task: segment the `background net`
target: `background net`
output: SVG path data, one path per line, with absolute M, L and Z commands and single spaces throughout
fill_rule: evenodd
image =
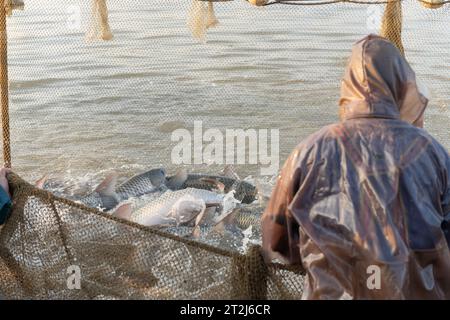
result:
M 315 6 L 282 6 L 253 7 L 244 1 L 222 2 L 214 4 L 219 25 L 209 30 L 204 44 L 193 38 L 187 24 L 192 1 L 108 1 L 109 19 L 114 41 L 85 41 L 90 27 L 91 1 L 59 1 L 43 0 L 26 2 L 26 10 L 16 12 L 8 19 L 9 39 L 10 107 L 13 167 L 25 178 L 32 180 L 50 172 L 53 177 L 69 180 L 83 177 L 87 180 L 100 178 L 106 170 L 114 168 L 128 175 L 133 171 L 162 165 L 172 167 L 171 153 L 176 142 L 171 142 L 171 133 L 179 127 L 193 131 L 194 120 L 203 121 L 203 129 L 247 128 L 280 129 L 280 164 L 285 159 L 295 145 L 318 128 L 336 121 L 340 81 L 353 42 L 369 33 L 377 33 L 381 25 L 385 4 L 357 4 L 343 3 Z M 426 9 L 416 0 L 403 2 L 403 42 L 407 59 L 431 91 L 432 97 L 425 127 L 448 148 L 450 144 L 448 135 L 450 82 L 448 73 L 449 57 L 448 27 L 450 11 L 448 4 L 436 10 Z M 244 175 L 259 174 L 258 165 L 240 165 L 236 168 Z M 193 165 L 193 170 L 217 171 L 220 166 Z
M 8 21 L 11 140 L 13 170 L 30 182 L 49 173 L 54 186 L 50 190 L 64 197 L 88 192 L 112 169 L 118 171 L 123 179 L 146 169 L 163 166 L 172 172 L 179 168 L 170 157 L 175 144 L 170 137 L 173 131 L 182 127 L 193 132 L 194 121 L 202 121 L 202 129 L 278 129 L 280 134 L 280 165 L 300 141 L 321 127 L 337 121 L 340 81 L 352 44 L 367 33 L 380 33 L 386 4 L 369 1 L 365 4 L 341 3 L 322 5 L 253 7 L 242 1 L 215 3 L 215 14 L 219 24 L 200 37 L 193 37 L 191 24 L 192 1 L 140 0 L 107 1 L 112 41 L 99 41 L 92 37 L 92 2 L 73 0 L 58 1 L 46 0 L 36 1 L 28 0 L 23 11 L 15 11 Z M 247 255 L 177 238 L 140 226 L 123 222 L 33 188 L 19 179 L 15 179 L 14 214 L 0 234 L 0 293 L 12 298 L 263 298 L 296 298 L 301 296 L 302 280 L 299 272 L 263 264 L 257 249 L 251 249 Z M 433 10 L 426 9 L 416 0 L 403 3 L 403 44 L 405 55 L 419 77 L 430 88 L 431 96 L 425 126 L 445 147 L 450 148 L 450 137 L 448 133 L 450 93 L 448 27 L 450 19 L 450 5 Z M 84 283 L 81 291 L 67 289 L 67 267 L 82 264 Z M 260 165 L 244 164 L 235 166 L 241 177 L 260 175 Z M 187 165 L 190 171 L 217 173 L 223 164 L 193 164 Z M 384 35 L 394 37 L 401 23 L 397 21 Z M 97 25 L 95 30 L 104 38 L 110 38 L 108 31 Z
M 12 216 L 0 234 L 0 292 L 8 299 L 294 299 L 302 297 L 303 281 L 300 269 L 290 268 L 279 265 L 266 265 L 257 246 L 251 247 L 246 255 L 184 239 L 159 231 L 128 222 L 120 221 L 106 214 L 76 204 L 33 187 L 16 176 L 11 176 L 11 183 L 14 196 L 14 208 Z M 82 278 L 80 290 L 71 287 L 70 271 L 73 266 L 80 268 Z

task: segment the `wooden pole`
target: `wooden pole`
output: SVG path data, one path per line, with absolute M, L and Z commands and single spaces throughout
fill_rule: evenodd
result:
M 0 6 L 0 96 L 1 94 L 0 101 L 2 121 L 3 145 L 3 158 L 5 167 L 10 168 L 11 166 L 10 132 L 9 116 L 8 77 L 7 41 L 6 11 L 5 6 Z

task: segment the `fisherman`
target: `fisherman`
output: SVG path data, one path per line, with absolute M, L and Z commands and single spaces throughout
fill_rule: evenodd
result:
M 2 168 L 0 170 L 0 226 L 4 224 L 6 220 L 10 213 L 11 207 L 11 197 L 9 189 L 9 183 L 8 185 L 7 174 L 11 173 L 10 169 Z
M 450 299 L 450 252 L 449 248 L 450 196 L 450 158 L 447 150 L 423 129 L 424 113 L 428 100 L 416 81 L 415 73 L 396 47 L 389 40 L 370 34 L 355 44 L 342 83 L 340 105 L 340 123 L 327 126 L 300 143 L 285 163 L 262 220 L 263 245 L 266 258 L 292 264 L 301 264 L 306 272 L 304 299 Z

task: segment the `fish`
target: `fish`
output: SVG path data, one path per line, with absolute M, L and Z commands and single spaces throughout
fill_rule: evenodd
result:
M 251 227 L 255 230 L 260 231 L 261 229 L 261 218 L 264 211 L 264 207 L 262 207 L 258 204 L 254 205 L 238 205 L 234 209 L 217 217 L 215 222 L 216 224 L 216 231 L 221 229 L 228 228 L 231 226 L 236 227 L 243 231 Z
M 255 201 L 257 194 L 257 190 L 255 186 L 248 182 L 242 180 L 238 180 L 230 178 L 223 176 L 209 175 L 197 174 L 188 174 L 188 176 L 184 184 L 183 183 L 183 188 L 195 188 L 209 190 L 214 190 L 215 186 L 210 183 L 210 181 L 216 181 L 224 185 L 224 193 L 227 193 L 234 189 L 235 192 L 235 198 L 243 203 L 249 204 Z
M 245 230 L 251 227 L 257 230 L 261 229 L 261 215 L 260 215 L 253 213 L 242 211 L 236 213 L 233 220 L 235 225 L 242 230 Z
M 254 232 L 257 237 L 261 237 L 261 219 L 264 208 L 257 204 L 247 205 L 241 204 L 237 201 L 235 202 L 233 207 L 229 207 L 222 211 L 222 213 L 218 215 L 211 215 L 211 213 L 205 213 L 205 217 L 198 216 L 195 226 L 191 230 L 190 234 L 188 234 L 186 229 L 181 229 L 184 233 L 183 236 L 190 236 L 196 239 L 202 238 L 207 239 L 212 235 L 224 236 L 227 234 L 232 235 L 235 240 L 240 237 L 245 237 L 247 232 L 251 229 L 250 233 Z M 177 231 L 177 228 L 173 228 L 172 231 Z
M 244 210 L 240 208 L 236 208 L 233 212 L 225 215 L 229 218 L 217 224 L 214 222 L 208 221 L 192 227 L 187 225 L 173 226 L 157 226 L 160 230 L 182 237 L 206 243 L 213 246 L 240 252 L 245 252 L 248 244 L 253 243 L 260 244 L 262 235 L 260 225 L 261 215 L 259 212 Z
M 178 172 L 175 176 L 166 178 L 166 186 L 172 190 L 177 190 L 189 188 L 202 189 L 212 191 L 219 191 L 226 194 L 233 190 L 235 191 L 234 198 L 246 204 L 249 204 L 255 201 L 258 193 L 256 187 L 247 181 L 241 180 L 239 178 L 230 168 L 225 167 L 224 172 L 232 176 L 198 174 L 183 172 Z
M 169 190 L 162 194 L 159 198 L 148 203 L 130 215 L 130 220 L 137 223 L 147 226 L 164 225 L 168 226 L 173 225 L 187 225 L 191 224 L 197 226 L 210 215 L 217 211 L 208 208 L 215 208 L 221 212 L 226 211 L 231 211 L 237 202 L 231 194 L 220 194 L 203 189 L 187 188 L 176 191 Z
M 132 197 L 137 197 L 152 193 L 159 190 L 164 187 L 166 179 L 166 171 L 162 167 L 157 169 L 153 169 L 133 177 L 123 183 L 116 188 L 116 193 L 121 201 L 124 201 Z
M 131 215 L 132 207 L 130 203 L 127 203 L 120 206 L 114 211 L 113 216 L 126 220 L 129 220 Z
M 143 214 L 152 216 L 148 221 L 144 221 L 144 217 L 139 213 L 130 214 L 126 219 L 142 224 L 158 228 L 162 230 L 179 236 L 204 242 L 213 245 L 234 249 L 242 247 L 244 242 L 252 238 L 258 240 L 261 236 L 261 218 L 264 208 L 260 206 L 258 202 L 249 205 L 239 203 L 233 196 L 233 191 L 226 195 L 216 194 L 212 194 L 212 202 L 209 207 L 202 206 L 188 213 L 184 212 L 183 219 L 178 218 L 173 209 L 177 205 L 169 206 L 178 201 L 173 199 L 166 202 L 166 206 L 162 205 L 160 201 L 164 198 L 170 198 L 177 194 L 183 197 L 186 193 L 190 195 L 199 192 L 206 192 L 207 196 L 213 193 L 206 190 L 187 191 L 186 189 L 180 191 L 167 191 L 166 195 L 146 205 L 146 207 L 150 206 L 151 210 Z M 217 205 L 219 201 L 223 197 L 222 205 Z M 163 206 L 164 210 L 158 210 Z
M 168 189 L 165 187 L 166 173 L 165 169 L 157 168 L 137 175 L 129 179 L 117 187 L 116 188 L 118 176 L 115 172 L 108 175 L 103 182 L 98 185 L 93 192 L 81 198 L 79 201 L 80 202 L 90 207 L 99 208 L 108 211 L 116 207 L 121 203 L 133 197 L 137 197 L 158 191 L 162 189 Z
M 178 170 L 176 174 L 173 176 L 166 177 L 166 179 L 165 183 L 168 188 L 173 191 L 182 189 L 184 184 L 188 178 L 188 173 L 187 171 L 185 168 Z
M 110 174 L 96 187 L 94 191 L 80 199 L 79 202 L 85 205 L 93 208 L 97 208 L 105 210 L 110 210 L 116 207 L 120 202 L 119 196 L 116 194 L 115 189 L 117 182 L 118 174 L 114 172 Z

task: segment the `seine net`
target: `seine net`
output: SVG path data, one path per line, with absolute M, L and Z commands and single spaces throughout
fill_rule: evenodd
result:
M 0 289 L 7 298 L 22 299 L 278 299 L 295 299 L 301 296 L 303 281 L 300 270 L 279 265 L 266 265 L 257 246 L 251 247 L 245 255 L 174 236 L 167 233 L 129 222 L 120 221 L 107 214 L 86 208 L 37 189 L 13 175 L 11 182 L 14 194 L 14 207 L 12 216 L 0 234 Z M 66 273 L 77 267 L 82 277 L 81 289 L 73 288 L 72 280 Z
M 258 247 L 249 245 L 245 252 L 216 243 L 189 240 L 183 235 L 124 221 L 71 201 L 89 192 L 112 168 L 125 178 L 149 168 L 164 167 L 172 173 L 183 166 L 192 172 L 218 173 L 228 162 L 224 151 L 222 158 L 194 160 L 196 129 L 203 135 L 211 129 L 225 139 L 227 129 L 253 130 L 260 135 L 274 130 L 279 133 L 279 154 L 271 159 L 272 169 L 263 173 L 260 168 L 269 165 L 258 157 L 252 163 L 250 143 L 245 146 L 247 157 L 243 163 L 233 162 L 238 174 L 259 185 L 264 181 L 270 181 L 295 145 L 322 126 L 337 121 L 340 80 L 353 43 L 368 33 L 381 33 L 397 44 L 431 93 L 425 126 L 445 147 L 450 148 L 448 129 L 450 93 L 448 25 L 450 20 L 450 7 L 447 3 L 431 11 L 415 0 L 398 2 L 334 3 L 314 5 L 304 0 L 299 6 L 275 5 L 255 7 L 244 1 L 214 2 L 152 0 L 43 1 L 26 1 L 24 11 L 13 11 L 7 22 L 10 102 L 11 150 L 13 170 L 29 182 L 50 173 L 47 191 L 37 189 L 15 176 L 11 177 L 14 202 L 12 215 L 0 233 L 0 295 L 9 298 L 35 298 L 104 299 L 127 298 L 145 299 L 216 298 L 292 299 L 302 297 L 303 281 L 301 269 L 265 264 Z M 173 136 L 178 131 L 191 133 L 192 162 L 175 161 L 173 151 L 179 142 Z M 78 268 L 81 273 L 81 290 L 73 290 L 71 272 Z

